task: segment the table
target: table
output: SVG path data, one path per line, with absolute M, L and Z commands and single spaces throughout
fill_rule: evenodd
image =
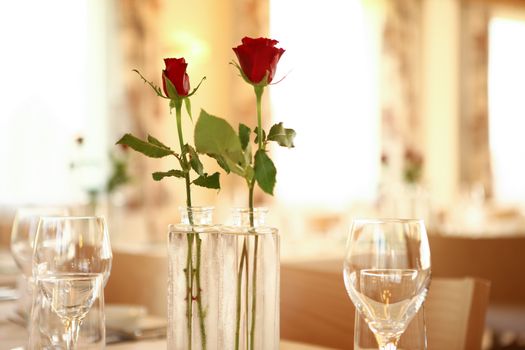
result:
M 158 340 L 156 341 L 141 342 L 122 344 L 108 346 L 108 349 L 115 350 L 151 350 L 166 349 L 166 340 Z M 301 344 L 293 342 L 285 341 L 281 341 L 281 350 L 327 350 L 329 349 L 310 345 Z
M 15 303 L 11 302 L 0 302 L 0 350 L 4 350 L 15 349 L 22 346 L 27 339 L 27 334 L 24 328 L 11 322 L 7 319 L 15 306 Z M 166 340 L 164 339 L 135 342 L 128 342 L 106 346 L 108 350 L 153 350 L 166 349 Z M 321 347 L 282 340 L 280 349 L 283 350 L 330 350 L 329 349 Z

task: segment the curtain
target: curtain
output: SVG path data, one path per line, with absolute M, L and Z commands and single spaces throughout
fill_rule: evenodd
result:
M 382 38 L 380 87 L 381 113 L 382 161 L 385 170 L 383 176 L 388 181 L 398 183 L 402 182 L 406 158 L 422 158 L 422 152 L 420 148 L 422 144 L 421 101 L 421 53 L 422 49 L 421 40 L 422 0 L 404 0 L 402 1 L 386 1 L 385 6 L 386 12 Z
M 121 70 L 119 75 L 123 89 L 121 99 L 116 100 L 120 102 L 114 107 L 115 111 L 112 130 L 119 134 L 117 138 L 127 131 L 145 139 L 148 133 L 156 136 L 155 127 L 164 116 L 161 110 L 160 99 L 154 94 L 150 92 L 139 76 L 130 70 L 137 69 L 146 77 L 158 84 L 160 80 L 159 75 L 159 62 L 161 62 L 161 37 L 158 24 L 162 4 L 161 0 L 146 1 L 134 0 L 116 0 L 115 5 L 115 14 L 117 39 L 121 61 L 117 68 Z M 150 159 L 143 157 L 133 157 L 133 163 L 136 167 L 135 174 L 144 188 L 143 195 L 146 202 L 159 201 L 159 187 L 155 185 L 156 190 L 150 191 L 147 185 L 151 183 Z
M 169 115 L 165 101 L 157 97 L 132 69 L 138 69 L 142 75 L 156 84 L 160 84 L 160 75 L 159 64 L 162 64 L 163 43 L 161 15 L 165 5 L 164 0 L 116 0 L 109 4 L 113 28 L 109 35 L 113 35 L 108 67 L 110 91 L 114 91 L 110 99 L 110 137 L 113 144 L 125 133 L 131 133 L 144 139 L 150 134 L 163 140 L 166 130 L 165 126 Z M 128 212 L 127 219 L 136 217 L 146 218 L 146 222 L 139 222 L 152 240 L 163 239 L 166 228 L 165 222 L 170 222 L 174 211 L 170 207 L 170 212 L 164 210 L 170 198 L 168 187 L 172 183 L 164 182 L 154 182 L 151 177 L 151 173 L 163 168 L 165 160 L 151 159 L 130 151 L 130 171 L 132 179 L 133 190 L 127 199 L 129 210 L 141 208 L 145 212 L 134 215 Z
M 483 187 L 487 196 L 491 196 L 492 188 L 489 142 L 488 97 L 488 43 L 489 7 L 486 2 L 464 1 L 461 8 L 461 63 L 460 90 L 462 94 L 460 101 L 460 180 L 463 185 L 469 187 L 474 185 Z
M 423 137 L 421 108 L 422 104 L 420 91 L 422 75 L 421 70 L 422 48 L 421 42 L 422 16 L 422 4 L 424 0 L 406 0 L 402 1 L 387 1 L 383 35 L 381 67 L 382 74 L 381 83 L 381 126 L 383 154 L 383 162 L 388 164 L 384 176 L 397 182 L 415 182 L 419 181 L 422 171 L 414 177 L 410 172 L 415 160 L 423 168 L 424 162 L 422 149 Z M 460 64 L 459 131 L 459 152 L 460 168 L 459 181 L 465 186 L 482 185 L 488 196 L 491 192 L 491 175 L 488 126 L 488 90 L 487 86 L 488 68 L 488 39 L 489 5 L 483 1 L 462 1 L 460 17 Z

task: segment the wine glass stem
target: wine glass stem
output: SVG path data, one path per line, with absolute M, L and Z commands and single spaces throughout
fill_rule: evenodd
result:
M 66 331 L 68 334 L 66 341 L 66 349 L 69 350 L 75 350 L 78 338 L 80 326 L 80 320 L 79 320 L 75 318 L 72 319 L 67 321 L 66 324 Z
M 399 339 L 399 337 L 384 338 L 376 334 L 376 339 L 380 350 L 396 350 Z

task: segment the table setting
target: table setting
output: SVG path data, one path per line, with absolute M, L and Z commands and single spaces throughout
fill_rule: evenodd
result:
M 191 97 L 200 89 L 204 76 L 192 91 L 185 58 L 165 58 L 159 87 L 135 69 L 137 75 L 158 97 L 167 102 L 176 122 L 177 147 L 169 146 L 150 134 L 145 139 L 126 133 L 116 143 L 150 158 L 175 160 L 174 169 L 152 172 L 153 181 L 183 180 L 185 205 L 180 208 L 180 222 L 169 225 L 167 232 L 167 319 L 148 314 L 147 310 L 135 305 L 105 305 L 104 289 L 110 277 L 114 257 L 106 218 L 97 215 L 73 216 L 66 207 L 20 208 L 12 228 L 11 252 L 22 275 L 19 279 L 17 292 L 0 289 L 6 316 L 0 329 L 2 347 L 13 349 L 114 349 L 227 350 L 316 349 L 316 347 L 289 342 L 280 338 L 280 234 L 278 229 L 267 224 L 268 209 L 255 206 L 255 188 L 273 196 L 278 171 L 269 153 L 271 147 L 293 148 L 296 132 L 278 122 L 265 131 L 262 100 L 265 90 L 283 79 L 275 81 L 277 63 L 285 52 L 274 39 L 245 37 L 233 50 L 238 60 L 230 63 L 255 94 L 255 126 L 231 126 L 227 120 L 201 110 L 190 137 L 184 132 L 183 113 L 192 121 Z M 426 349 L 426 335 L 423 306 L 430 284 L 430 250 L 424 222 L 418 219 L 354 219 L 348 237 L 340 278 L 357 312 L 346 317 L 355 318 L 354 349 Z M 232 208 L 229 222 L 216 223 L 213 216 L 214 207 L 196 204 L 191 190 L 196 186 L 211 190 L 221 190 L 221 174 L 208 172 L 203 156 L 213 159 L 226 175 L 235 173 L 246 185 L 247 207 Z M 147 284 L 135 288 L 150 288 Z M 194 145 L 184 140 L 193 139 Z
M 424 224 L 419 220 L 361 220 L 353 223 L 349 239 L 344 266 L 344 278 L 350 298 L 362 298 L 373 305 L 378 304 L 379 308 L 375 309 L 363 303 L 363 316 L 356 311 L 355 348 L 359 348 L 360 342 L 368 346 L 375 344 L 375 338 L 364 317 L 377 317 L 376 332 L 380 332 L 385 327 L 389 329 L 390 335 L 407 332 L 406 340 L 401 337 L 401 344 L 415 343 L 415 349 L 426 343 L 424 321 L 420 314 L 406 316 L 408 307 L 412 307 L 410 312 L 417 312 L 428 287 L 428 269 L 421 270 L 422 277 L 418 279 L 419 269 L 358 269 L 362 266 L 374 266 L 376 261 L 382 261 L 387 265 L 404 267 L 408 260 L 406 247 L 412 247 L 414 242 L 407 243 L 407 239 L 414 240 L 418 248 L 413 254 L 420 257 L 413 257 L 416 267 L 428 267 L 429 251 L 425 241 Z M 89 296 L 81 300 L 88 303 L 88 316 L 80 314 L 80 329 L 93 320 L 92 312 L 100 314 L 100 307 L 104 308 L 104 318 L 95 318 L 95 324 L 105 322 L 105 330 L 94 336 L 79 333 L 77 341 L 84 342 L 91 337 L 97 338 L 104 337 L 108 348 L 121 349 L 149 349 L 166 347 L 166 320 L 156 317 L 148 316 L 146 308 L 127 305 L 103 305 L 103 295 L 98 294 L 98 305 L 91 296 L 103 286 L 103 272 L 92 278 L 92 273 L 55 273 L 50 277 L 45 269 L 37 279 L 56 287 L 44 287 L 47 292 L 43 293 L 44 298 L 57 299 L 55 309 L 46 310 L 46 301 L 37 298 L 36 302 L 42 304 L 38 312 L 45 311 L 47 319 L 37 333 L 41 333 L 49 324 L 49 313 L 58 313 L 61 299 L 70 302 L 75 300 L 61 293 L 67 283 L 69 288 L 78 288 L 88 291 Z M 96 266 L 103 271 L 110 265 L 104 223 L 100 218 L 44 217 L 41 224 L 43 232 L 53 232 L 54 236 L 51 240 L 56 243 L 56 234 L 66 227 L 70 229 L 76 226 L 93 228 L 91 236 L 98 236 L 98 249 L 89 244 L 89 234 L 76 237 L 68 232 L 66 242 L 73 238 L 76 254 L 90 258 L 90 264 L 80 260 L 78 266 Z M 22 345 L 27 336 L 27 321 L 21 316 L 17 319 L 13 317 L 21 312 L 14 301 L 4 301 L 0 314 L 9 316 L 0 322 L 0 333 L 5 335 L 6 346 L 15 349 Z M 56 251 L 49 253 L 50 239 L 46 234 L 39 240 L 38 233 L 34 243 L 38 247 L 43 246 L 45 251 L 44 258 L 53 257 L 52 261 L 57 261 L 56 252 L 66 252 L 71 253 L 72 249 L 63 249 L 63 245 L 55 244 Z M 383 308 L 390 303 L 395 304 L 396 298 L 401 298 L 404 292 L 414 296 L 414 300 L 404 300 L 410 305 L 397 314 Z M 316 349 L 316 347 L 281 340 L 280 349 Z M 67 336 L 71 330 L 59 327 L 65 340 L 74 341 L 75 338 Z M 29 335 L 30 342 L 40 338 L 41 334 L 35 335 L 31 329 Z M 90 250 L 89 254 L 83 255 L 78 246 L 80 240 L 84 249 Z M 394 245 L 400 253 L 384 257 L 384 253 L 391 253 Z M 399 328 L 392 330 L 390 317 L 397 318 L 395 324 Z M 369 252 L 371 257 L 367 263 L 361 252 Z M 393 234 L 396 239 L 385 239 L 385 235 Z M 95 343 L 92 348 L 104 348 L 104 345 Z M 33 315 L 30 321 L 39 322 L 37 315 Z M 45 260 L 45 267 L 51 269 L 49 261 Z M 38 257 L 33 257 L 37 264 L 41 263 Z M 92 251 L 99 251 L 99 255 L 94 255 Z M 57 322 L 62 326 L 69 322 Z M 69 260 L 68 267 L 75 265 Z M 82 312 L 84 307 L 77 308 Z M 56 267 L 59 271 L 64 267 Z M 78 344 L 71 344 L 72 348 Z

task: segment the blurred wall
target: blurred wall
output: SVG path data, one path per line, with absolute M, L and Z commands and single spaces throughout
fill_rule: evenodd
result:
M 459 135 L 458 131 L 459 125 L 459 23 L 460 0 L 425 0 L 423 4 L 423 75 L 422 104 L 424 143 L 424 151 L 426 156 L 425 177 L 433 199 L 440 206 L 448 204 L 452 202 L 459 188 Z

